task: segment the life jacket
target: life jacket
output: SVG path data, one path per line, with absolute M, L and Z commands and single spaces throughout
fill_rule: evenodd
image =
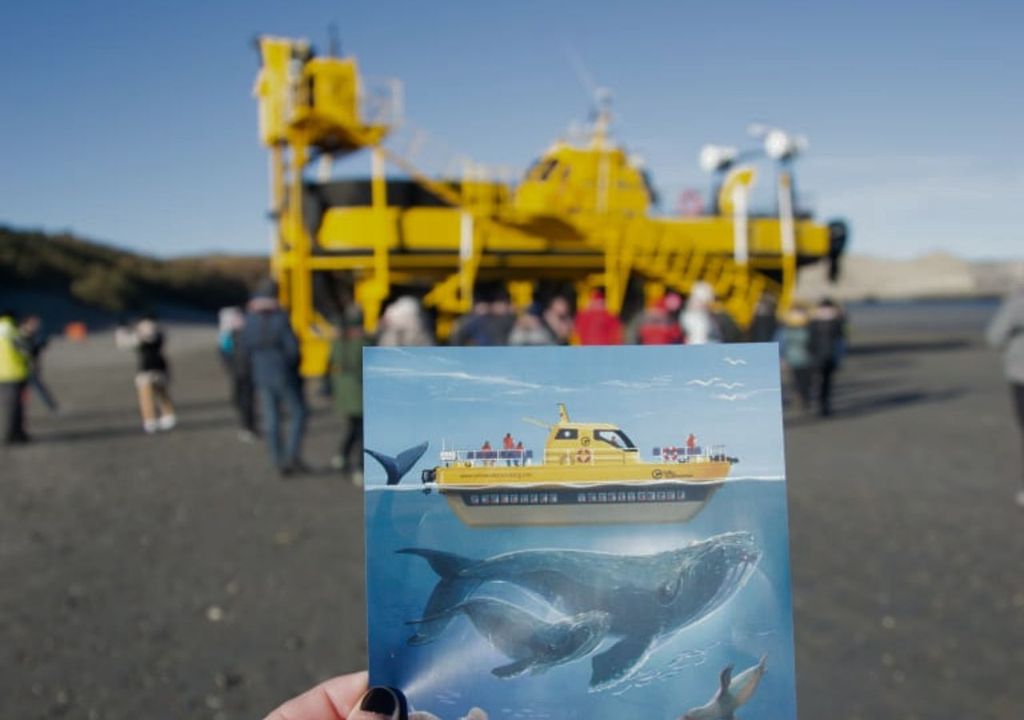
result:
M 28 355 L 19 344 L 19 332 L 13 321 L 9 318 L 0 318 L 0 382 L 8 383 L 25 381 L 29 375 L 29 360 Z

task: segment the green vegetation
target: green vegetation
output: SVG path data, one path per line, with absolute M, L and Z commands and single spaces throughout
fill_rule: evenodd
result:
M 267 274 L 268 262 L 264 257 L 203 256 L 162 260 L 117 249 L 64 234 L 52 235 L 0 226 L 0 284 L 67 292 L 80 302 L 113 312 L 137 310 L 159 301 L 183 304 L 206 310 L 242 303 L 256 283 Z

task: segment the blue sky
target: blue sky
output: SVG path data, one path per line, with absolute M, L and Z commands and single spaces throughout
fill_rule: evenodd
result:
M 364 377 L 367 412 L 365 433 L 367 447 L 391 455 L 427 440 L 432 446 L 405 481 L 417 484 L 421 469 L 437 465 L 441 442 L 461 450 L 476 450 L 487 440 L 498 447 L 506 431 L 536 453 L 542 452 L 547 430 L 522 420 L 531 417 L 550 424 L 557 421 L 557 402 L 565 403 L 572 419 L 584 422 L 607 422 L 619 425 L 640 449 L 642 458 L 650 461 L 654 446 L 682 445 L 691 431 L 702 444 L 725 444 L 727 454 L 741 458 L 732 476 L 783 476 L 781 407 L 777 356 L 769 345 L 692 346 L 589 348 L 372 348 L 368 351 Z M 367 468 L 367 484 L 384 484 L 384 472 L 373 462 Z
M 397 77 L 405 81 L 407 118 L 442 143 L 482 162 L 523 168 L 573 121 L 586 117 L 589 101 L 565 52 L 572 47 L 595 80 L 614 91 L 617 138 L 644 156 L 670 209 L 682 188 L 707 186 L 695 160 L 702 142 L 744 143 L 747 123 L 764 121 L 808 135 L 812 146 L 800 165 L 799 182 L 823 217 L 844 216 L 852 222 L 854 251 L 901 258 L 939 249 L 973 257 L 1020 257 L 1021 233 L 1015 205 L 1024 191 L 1024 147 L 1018 133 L 1024 119 L 1024 49 L 1019 41 L 1024 6 L 1010 2 L 662 2 L 284 2 L 78 2 L 55 0 L 45 3 L 5 3 L 0 14 L 5 31 L 0 122 L 0 223 L 74 231 L 115 244 L 164 255 L 210 251 L 261 252 L 267 249 L 265 153 L 256 140 L 256 108 L 250 94 L 258 62 L 249 40 L 260 32 L 308 37 L 324 48 L 328 22 L 338 23 L 344 51 L 355 53 L 367 75 Z

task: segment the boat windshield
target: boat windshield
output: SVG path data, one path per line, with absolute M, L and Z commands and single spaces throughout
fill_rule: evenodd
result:
M 635 449 L 635 445 L 625 433 L 618 429 L 612 430 L 600 429 L 594 431 L 594 437 L 598 440 L 609 444 L 620 449 Z

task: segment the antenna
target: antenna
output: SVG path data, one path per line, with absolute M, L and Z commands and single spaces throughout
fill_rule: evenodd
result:
M 337 24 L 334 21 L 328 24 L 328 57 L 341 57 L 341 42 Z
M 538 426 L 548 430 L 550 430 L 552 426 L 542 421 L 535 418 L 529 417 L 521 418 L 524 422 Z
M 597 103 L 602 90 L 594 81 L 592 76 L 579 54 L 572 45 L 568 44 L 565 47 L 565 53 L 580 83 L 588 95 L 588 101 Z
M 595 134 L 599 136 L 602 141 L 607 134 L 611 123 L 612 92 L 610 88 L 598 85 L 580 55 L 571 44 L 566 44 L 565 53 L 578 79 L 588 96 L 591 106 L 589 119 L 594 125 Z

